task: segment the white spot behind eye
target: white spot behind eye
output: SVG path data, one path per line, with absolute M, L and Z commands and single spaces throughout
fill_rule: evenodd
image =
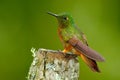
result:
M 68 17 L 66 17 L 66 20 L 68 20 Z
M 68 17 L 64 17 L 64 20 L 68 20 Z

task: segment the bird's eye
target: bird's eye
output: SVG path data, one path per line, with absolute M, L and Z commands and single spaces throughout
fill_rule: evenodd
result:
M 64 20 L 68 20 L 68 17 L 64 17 Z

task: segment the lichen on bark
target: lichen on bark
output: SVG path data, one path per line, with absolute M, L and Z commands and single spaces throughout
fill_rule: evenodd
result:
M 36 49 L 32 49 L 33 57 L 33 61 L 30 67 L 28 74 L 28 80 L 78 80 L 79 76 L 79 63 L 75 55 L 71 54 L 66 54 L 66 55 L 59 51 L 44 49 L 40 49 L 37 51 L 34 50 Z

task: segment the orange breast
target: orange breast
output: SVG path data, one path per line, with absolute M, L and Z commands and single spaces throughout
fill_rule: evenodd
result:
M 60 28 L 58 28 L 58 35 L 60 39 L 60 40 L 63 44 L 63 41 L 64 43 L 62 33 Z

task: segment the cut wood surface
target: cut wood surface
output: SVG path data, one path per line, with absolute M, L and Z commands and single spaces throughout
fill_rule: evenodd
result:
M 60 51 L 51 50 L 45 49 L 40 49 L 37 51 L 34 50 L 36 49 L 32 49 L 33 55 L 33 61 L 30 67 L 28 75 L 28 80 L 78 80 L 79 76 L 79 63 L 76 56 L 72 54 L 64 54 Z

